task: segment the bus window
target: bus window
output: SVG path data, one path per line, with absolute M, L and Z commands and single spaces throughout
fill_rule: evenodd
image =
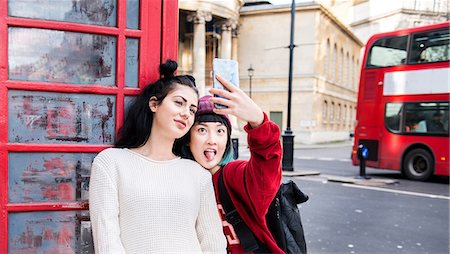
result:
M 404 131 L 407 133 L 413 132 L 416 133 L 421 133 L 427 135 L 449 135 L 449 102 L 419 102 L 417 103 L 405 103 L 405 127 Z
M 371 68 L 394 66 L 405 64 L 405 61 L 407 53 L 407 40 L 408 36 L 402 36 L 398 37 L 394 37 L 384 38 L 377 40 L 372 46 L 368 58 L 366 67 Z
M 400 130 L 401 116 L 403 103 L 388 103 L 386 104 L 385 117 L 385 121 L 387 129 L 393 132 L 399 132 Z
M 412 43 L 411 48 L 411 52 L 409 58 L 409 63 L 413 64 L 422 63 L 429 63 L 436 62 L 449 61 L 450 47 L 450 34 L 448 29 L 442 29 L 444 30 L 431 31 L 424 33 L 420 33 L 413 35 Z

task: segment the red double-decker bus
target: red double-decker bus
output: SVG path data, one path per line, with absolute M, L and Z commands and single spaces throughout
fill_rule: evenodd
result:
M 427 180 L 433 175 L 449 176 L 449 105 L 450 85 L 449 81 L 450 73 L 449 63 L 450 53 L 450 22 L 377 34 L 371 37 L 367 43 L 362 65 L 358 97 L 354 144 L 352 154 L 352 161 L 355 166 L 359 164 L 357 148 L 361 145 L 368 148 L 369 153 L 365 163 L 369 167 L 401 171 L 407 178 L 415 180 Z

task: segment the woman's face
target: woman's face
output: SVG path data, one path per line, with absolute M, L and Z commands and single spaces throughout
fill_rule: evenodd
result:
M 227 133 L 227 127 L 223 124 L 219 122 L 196 122 L 190 132 L 190 149 L 195 160 L 201 165 L 208 170 L 213 174 L 221 167 L 217 164 L 222 160 L 226 148 L 228 136 Z
M 168 138 L 175 139 L 182 137 L 187 133 L 193 124 L 196 111 L 197 111 L 198 97 L 195 91 L 190 87 L 183 85 L 178 85 L 171 91 L 167 95 L 160 103 L 150 100 L 149 104 L 150 108 L 154 113 L 153 119 L 152 134 L 168 136 Z

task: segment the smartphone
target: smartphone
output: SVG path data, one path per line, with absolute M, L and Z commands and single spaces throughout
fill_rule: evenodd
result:
M 238 66 L 238 62 L 234 60 L 216 58 L 214 59 L 213 60 L 213 87 L 219 89 L 225 89 L 221 83 L 215 78 L 215 75 L 219 75 L 223 78 L 228 81 L 233 85 L 237 87 L 239 87 L 239 79 Z M 226 108 L 226 106 L 219 104 L 215 104 L 216 109 L 217 108 Z M 217 97 L 221 97 L 216 95 L 215 95 Z

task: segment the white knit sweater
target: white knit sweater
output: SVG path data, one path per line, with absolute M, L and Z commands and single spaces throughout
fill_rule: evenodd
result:
M 226 241 L 223 233 L 216 202 L 210 173 L 194 161 L 179 158 L 167 161 L 154 161 L 128 149 L 109 148 L 101 152 L 94 160 L 92 167 L 89 192 L 90 212 L 96 253 L 177 253 L 226 252 Z

